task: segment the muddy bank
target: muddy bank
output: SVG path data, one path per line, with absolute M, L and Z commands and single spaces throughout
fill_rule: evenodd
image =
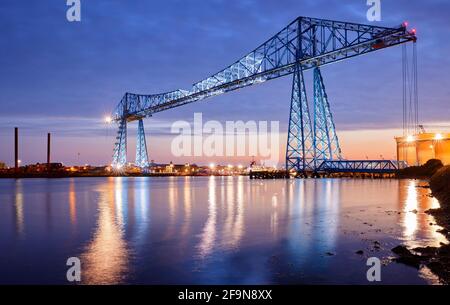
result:
M 430 179 L 437 171 L 443 167 L 443 163 L 439 160 L 437 159 L 429 159 L 424 165 L 418 166 L 412 166 L 402 169 L 398 171 L 397 176 L 399 178 L 424 179 Z
M 418 268 L 422 265 L 427 266 L 432 272 L 438 276 L 443 283 L 450 284 L 450 245 L 441 243 L 441 247 L 421 247 L 412 249 L 408 249 L 404 246 L 397 246 L 391 250 L 398 256 L 395 261 L 409 265 Z M 434 216 L 438 225 L 443 228 L 438 231 L 447 237 L 450 241 L 450 166 L 435 166 L 440 164 L 433 162 L 433 173 L 429 180 L 430 188 L 433 196 L 439 200 L 440 204 L 440 208 L 436 209 L 431 209 L 426 212 Z M 431 173 L 432 166 L 425 167 L 416 167 L 412 170 L 406 171 L 406 173 L 418 173 L 422 174 L 427 173 Z M 422 175 L 420 178 L 424 178 Z
M 430 182 L 430 187 L 432 191 L 433 196 L 434 196 L 440 201 L 442 209 L 450 209 L 450 164 L 437 170 L 435 174 L 431 177 Z

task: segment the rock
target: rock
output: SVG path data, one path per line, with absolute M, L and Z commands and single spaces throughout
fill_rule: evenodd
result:
M 406 265 L 411 266 L 417 269 L 419 269 L 422 261 L 424 259 L 420 256 L 414 254 L 404 246 L 403 245 L 399 245 L 399 246 L 393 248 L 391 251 L 399 256 L 399 257 L 394 259 L 395 262 L 401 263 Z
M 450 246 L 448 245 L 442 245 L 438 250 L 439 255 L 441 256 L 445 256 L 447 260 L 449 260 L 450 262 Z
M 325 254 L 329 256 L 333 256 L 336 254 L 332 252 L 326 252 Z
M 412 254 L 405 246 L 401 245 L 400 245 L 398 246 L 397 246 L 391 249 L 392 252 L 398 255 L 412 255 Z
M 354 252 L 359 255 L 363 255 L 364 253 L 364 251 L 362 250 L 357 250 L 359 251 Z
M 414 251 L 419 253 L 423 255 L 421 256 L 430 256 L 435 255 L 438 249 L 438 248 L 428 246 L 426 247 L 422 247 L 414 248 Z
M 411 266 L 417 269 L 419 269 L 421 260 L 418 258 L 414 256 L 406 256 L 402 257 L 399 257 L 394 259 L 395 262 L 401 263 L 406 265 Z
M 440 233 L 444 235 L 448 235 L 449 231 L 447 229 L 443 228 L 444 229 L 440 229 L 436 231 L 436 232 Z

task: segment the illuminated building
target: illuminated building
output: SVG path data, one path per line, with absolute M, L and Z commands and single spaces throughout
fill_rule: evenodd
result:
M 396 137 L 397 147 L 397 159 L 400 161 L 406 161 L 409 166 L 417 165 L 421 165 L 425 163 L 430 159 L 440 159 L 445 165 L 450 164 L 450 133 L 421 133 L 414 135 L 410 135 L 402 137 Z

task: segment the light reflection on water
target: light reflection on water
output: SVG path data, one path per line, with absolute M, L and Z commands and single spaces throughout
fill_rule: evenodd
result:
M 199 254 L 202 259 L 209 254 L 213 250 L 214 244 L 216 237 L 217 232 L 216 231 L 217 212 L 216 195 L 216 190 L 215 177 L 211 176 L 208 183 L 208 217 L 201 234 L 199 247 Z
M 124 239 L 124 219 L 123 214 L 124 208 L 127 204 L 126 190 L 123 189 L 123 178 L 117 178 L 115 183 L 113 179 L 109 179 L 108 183 L 100 190 L 98 206 L 98 220 L 92 239 L 86 247 L 85 251 L 81 254 L 81 258 L 83 274 L 83 282 L 87 284 L 114 284 L 122 282 L 122 278 L 126 275 L 128 259 L 128 252 L 126 242 Z
M 428 196 L 429 189 L 416 186 L 424 183 L 412 180 L 362 180 L 344 179 L 250 180 L 245 177 L 169 177 L 165 178 L 102 178 L 46 180 L 0 180 L 0 245 L 11 250 L 0 253 L 0 270 L 14 271 L 7 274 L 26 274 L 22 277 L 0 278 L 0 283 L 64 283 L 65 261 L 69 256 L 79 256 L 82 262 L 82 280 L 87 284 L 139 283 L 200 284 L 331 283 L 365 283 L 365 259 L 369 256 L 387 257 L 392 255 L 389 249 L 401 243 L 413 246 L 437 245 L 447 240 L 435 230 L 434 219 L 423 211 L 440 206 L 437 200 Z M 420 283 L 433 282 L 432 276 L 423 271 L 419 273 L 414 269 L 393 263 L 384 268 L 385 283 Z M 43 262 L 28 255 L 31 250 L 40 251 L 49 257 Z M 374 240 L 381 242 L 383 248 L 375 251 L 371 245 Z M 35 266 L 36 273 L 27 274 L 28 266 Z M 354 253 L 361 248 L 367 253 L 361 257 Z M 50 270 L 44 279 L 39 276 L 41 270 Z
M 17 236 L 22 237 L 24 233 L 24 221 L 23 204 L 23 200 L 22 181 L 20 180 L 16 180 L 15 183 L 14 208 L 15 212 L 15 216 L 16 230 Z
M 399 199 L 400 207 L 402 211 L 400 221 L 404 228 L 403 234 L 403 238 L 408 246 L 415 247 L 431 245 L 434 246 L 439 246 L 440 243 L 447 243 L 446 237 L 436 231 L 442 228 L 434 224 L 434 219 L 424 212 L 430 209 L 440 208 L 439 202 L 436 198 L 428 196 L 430 193 L 428 188 L 421 187 L 427 185 L 413 180 L 408 181 L 404 181 L 405 187 L 400 188 L 399 193 Z

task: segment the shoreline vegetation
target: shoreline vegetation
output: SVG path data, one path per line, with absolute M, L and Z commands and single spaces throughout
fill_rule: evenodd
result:
M 399 178 L 405 178 L 424 179 L 428 180 L 432 196 L 436 198 L 440 203 L 440 208 L 427 210 L 426 212 L 434 217 L 438 225 L 443 228 L 437 231 L 442 234 L 450 241 L 450 165 L 444 166 L 440 160 L 432 159 L 422 166 L 415 166 L 403 169 L 399 173 Z M 450 284 L 450 244 L 441 243 L 440 247 L 421 247 L 409 249 L 403 245 L 399 245 L 391 250 L 398 256 L 395 261 L 418 268 L 422 265 L 427 266 L 433 273 L 437 275 L 443 284 Z

